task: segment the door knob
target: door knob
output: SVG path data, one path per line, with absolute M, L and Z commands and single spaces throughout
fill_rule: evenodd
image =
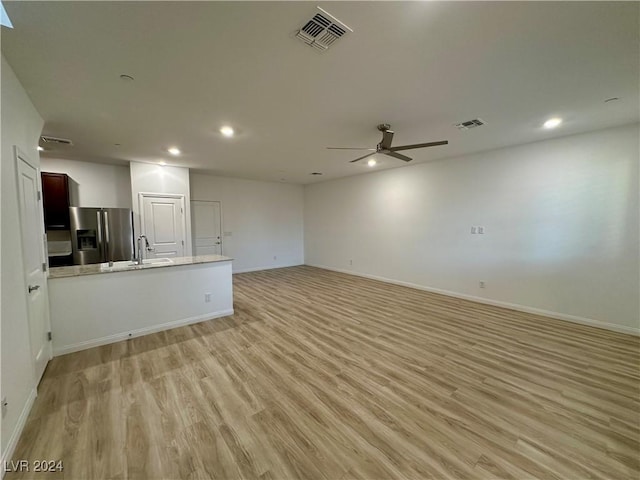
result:
M 31 292 L 39 289 L 40 287 L 40 285 L 34 285 L 36 286 L 29 285 L 28 288 L 28 292 L 31 293 Z

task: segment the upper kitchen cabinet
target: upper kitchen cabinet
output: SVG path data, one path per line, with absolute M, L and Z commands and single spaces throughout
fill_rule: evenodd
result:
M 42 179 L 43 199 L 45 226 L 47 230 L 69 230 L 70 226 L 69 209 L 70 204 L 69 197 L 69 178 L 67 174 L 53 173 L 48 173 L 42 172 Z

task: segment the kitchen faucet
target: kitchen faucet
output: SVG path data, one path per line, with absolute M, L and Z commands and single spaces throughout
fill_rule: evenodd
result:
M 142 239 L 144 239 L 145 244 L 145 248 L 150 251 L 150 246 L 147 238 L 145 235 L 141 235 L 137 238 L 137 242 L 138 256 L 135 260 L 135 264 L 140 265 L 144 264 L 143 263 L 143 258 Z

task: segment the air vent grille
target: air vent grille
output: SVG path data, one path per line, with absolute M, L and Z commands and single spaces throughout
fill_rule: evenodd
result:
M 346 32 L 346 30 L 340 27 L 335 24 L 331 24 L 327 29 L 329 32 L 339 37 L 343 36 Z
M 72 146 L 73 144 L 72 140 L 48 136 L 44 136 L 44 135 L 40 137 L 43 144 L 54 145 L 63 145 Z
M 312 20 L 326 28 L 330 26 L 331 24 L 331 20 L 327 19 L 327 18 L 320 14 L 315 14 Z
M 296 33 L 296 37 L 303 41 L 308 45 L 320 51 L 325 51 L 331 46 L 340 38 L 353 30 L 324 10 L 317 6 L 321 13 L 317 13 Z
M 459 130 L 467 130 L 481 126 L 485 124 L 486 123 L 482 120 L 478 118 L 479 119 L 475 119 L 459 123 L 455 125 Z

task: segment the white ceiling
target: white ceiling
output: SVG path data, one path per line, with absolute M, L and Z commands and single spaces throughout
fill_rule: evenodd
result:
M 45 121 L 44 134 L 73 139 L 76 146 L 44 153 L 55 157 L 107 162 L 137 161 L 170 163 L 222 175 L 299 183 L 307 183 L 371 171 L 365 162 L 351 165 L 348 161 L 367 152 L 327 151 L 325 146 L 374 146 L 381 139 L 375 125 L 386 121 L 396 131 L 394 145 L 449 139 L 449 146 L 407 151 L 415 163 L 639 121 L 639 2 L 529 2 L 322 2 L 318 4 L 355 30 L 325 53 L 318 53 L 293 37 L 295 33 L 315 12 L 316 2 L 4 2 L 15 29 L 2 29 L 2 50 Z M 470 131 L 458 131 L 453 124 L 479 117 L 488 124 Z M 551 116 L 562 116 L 565 122 L 556 130 L 542 130 L 541 123 Z M 240 133 L 232 139 L 224 138 L 218 131 L 223 124 L 230 124 Z M 384 156 L 376 168 L 395 168 L 405 163 Z M 184 153 L 177 158 L 168 155 L 165 148 L 176 144 Z M 122 82 L 120 73 L 134 76 L 135 82 Z M 313 171 L 324 172 L 322 178 L 308 175 Z M 609 97 L 619 97 L 620 101 L 603 103 Z

